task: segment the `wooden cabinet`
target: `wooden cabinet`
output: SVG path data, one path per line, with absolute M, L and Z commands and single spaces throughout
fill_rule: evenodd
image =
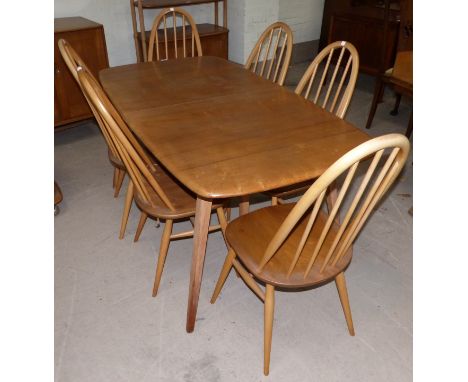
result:
M 89 118 L 93 116 L 91 111 L 79 87 L 62 58 L 57 44 L 59 39 L 63 38 L 67 40 L 70 44 L 84 60 L 93 74 L 97 77 L 100 70 L 109 67 L 106 45 L 103 26 L 99 24 L 81 17 L 68 17 L 66 18 L 55 18 L 54 23 L 54 125 L 56 127 L 69 123 Z
M 384 0 L 325 0 L 320 41 L 320 49 L 324 48 L 328 43 L 339 40 L 345 40 L 351 42 L 357 48 L 360 58 L 360 71 L 377 76 L 381 67 L 392 67 L 395 58 L 400 20 L 400 6 L 399 1 L 390 0 L 390 11 L 387 34 L 384 33 Z M 382 65 L 383 49 L 385 49 L 383 66 Z
M 144 20 L 144 11 L 150 9 L 155 9 L 203 4 L 212 3 L 214 9 L 213 24 L 207 23 L 197 24 L 197 28 L 199 33 L 204 56 L 215 56 L 228 59 L 228 41 L 227 16 L 227 0 L 134 0 L 130 0 L 130 4 L 137 61 L 141 62 L 146 60 L 147 46 L 149 40 L 151 25 L 145 29 Z M 219 22 L 219 2 L 223 2 L 223 25 L 221 26 Z

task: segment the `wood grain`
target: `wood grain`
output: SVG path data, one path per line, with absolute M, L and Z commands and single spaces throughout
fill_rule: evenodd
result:
M 365 133 L 290 91 L 261 78 L 236 65 L 215 57 L 198 57 L 168 62 L 142 63 L 113 68 L 101 71 L 100 76 L 103 87 L 131 129 L 167 169 L 186 186 L 199 196 L 212 198 L 248 195 L 316 178 L 341 155 L 369 138 Z
M 268 375 L 269 371 L 274 305 L 274 286 L 295 289 L 319 286 L 331 280 L 335 281 L 350 335 L 355 335 L 344 273 L 352 259 L 353 243 L 377 204 L 399 175 L 408 157 L 410 146 L 408 139 L 400 134 L 388 134 L 368 141 L 351 150 L 336 161 L 320 176 L 297 203 L 267 207 L 239 217 L 228 224 L 226 234 L 229 250 L 211 300 L 213 304 L 219 294 L 230 269 L 233 265 L 246 283 L 264 302 L 264 374 Z M 327 214 L 322 207 L 328 189 L 332 184 L 335 190 L 339 177 L 342 181 L 331 211 Z M 367 168 L 363 177 L 354 177 L 360 164 Z M 260 290 L 254 279 L 262 280 L 266 285 L 266 293 Z M 341 224 L 336 217 L 341 207 L 345 216 Z M 347 206 L 341 206 L 346 194 L 352 202 Z M 357 187 L 350 187 L 353 182 L 357 183 Z M 369 164 L 369 157 L 373 157 Z

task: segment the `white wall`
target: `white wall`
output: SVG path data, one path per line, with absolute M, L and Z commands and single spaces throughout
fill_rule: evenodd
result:
M 298 43 L 315 40 L 319 40 L 320 36 L 324 4 L 324 0 L 279 0 L 279 15 L 278 19 L 288 24 L 294 32 L 294 42 Z
M 272 23 L 276 21 L 282 21 L 288 24 L 294 32 L 294 43 L 298 43 L 320 39 L 321 26 L 323 13 L 324 0 L 245 0 L 244 50 L 244 58 L 242 62 L 245 62 L 251 50 L 263 31 Z
M 279 4 L 280 0 L 246 0 L 246 13 L 244 35 L 244 58 L 243 62 L 245 62 L 258 39 L 265 29 L 271 24 L 278 21 L 279 11 Z
M 107 46 L 110 64 L 110 66 L 122 65 L 136 62 L 136 58 L 130 10 L 130 0 L 55 0 L 54 17 L 64 17 L 81 16 L 104 25 Z M 196 21 L 200 23 L 207 22 L 213 23 L 214 17 L 214 4 L 205 4 L 185 8 L 192 14 Z M 155 16 L 161 10 L 147 10 L 145 13 L 145 28 L 149 29 Z M 220 21 L 222 21 L 222 7 L 219 7 Z M 231 0 L 231 2 L 236 2 L 239 0 Z
M 268 25 L 278 20 L 288 23 L 293 29 L 295 43 L 319 39 L 324 0 L 228 0 L 229 58 L 235 62 L 244 63 L 259 36 Z M 54 17 L 82 16 L 104 25 L 109 59 L 111 66 L 121 65 L 136 62 L 130 11 L 130 0 L 55 0 Z M 213 4 L 186 7 L 198 23 L 205 22 L 213 22 Z M 159 10 L 145 11 L 145 22 L 146 30 L 150 28 L 152 20 Z M 220 21 L 222 20 L 222 6 L 220 6 Z
M 250 0 L 230 0 L 228 3 L 228 17 L 229 39 L 229 51 L 228 55 L 230 60 L 240 63 L 244 63 L 245 48 L 244 37 L 245 23 L 246 11 L 245 2 Z
M 112 66 L 121 65 L 135 62 L 136 59 L 132 29 L 129 0 L 55 0 L 54 17 L 64 17 L 81 16 L 104 25 L 107 46 L 110 64 Z

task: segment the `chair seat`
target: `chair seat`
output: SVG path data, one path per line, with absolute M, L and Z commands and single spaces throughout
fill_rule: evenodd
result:
M 157 180 L 159 185 L 164 191 L 173 205 L 175 210 L 171 210 L 160 198 L 145 178 L 142 178 L 150 197 L 149 203 L 144 201 L 140 194 L 135 189 L 135 201 L 139 208 L 151 216 L 166 219 L 176 219 L 183 218 L 195 215 L 196 205 L 196 196 L 163 168 L 159 165 L 155 165 L 155 171 L 151 171 L 153 175 Z M 212 209 L 222 206 L 213 202 Z
M 401 51 L 403 52 L 398 52 L 396 58 L 394 66 L 391 75 L 395 79 L 408 84 L 413 85 L 413 51 Z
M 386 82 L 390 83 L 394 86 L 396 91 L 407 95 L 408 96 L 412 96 L 413 84 L 413 51 L 404 51 L 402 52 L 398 52 L 396 58 L 394 67 L 387 70 L 384 75 L 382 79 Z
M 310 214 L 300 221 L 290 235 L 279 249 L 277 253 L 261 271 L 259 266 L 266 249 L 271 240 L 295 204 L 287 204 L 267 207 L 242 216 L 229 223 L 226 230 L 226 238 L 238 257 L 251 274 L 263 282 L 281 287 L 290 288 L 306 287 L 321 283 L 332 279 L 347 267 L 352 257 L 352 246 L 335 266 L 329 266 L 321 273 L 319 272 L 329 249 L 339 228 L 339 224 L 333 223 L 328 235 L 309 274 L 304 279 L 304 274 L 320 234 L 328 217 L 324 212 L 320 212 L 300 257 L 291 275 L 288 277 L 287 273 L 298 246 L 300 240 Z

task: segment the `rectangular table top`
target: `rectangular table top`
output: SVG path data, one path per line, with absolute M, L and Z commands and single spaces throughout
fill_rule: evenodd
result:
M 197 57 L 186 59 L 135 64 L 105 69 L 100 72 L 100 80 L 107 94 L 130 128 L 143 143 L 166 168 L 185 185 L 198 195 L 205 198 L 218 198 L 247 195 L 286 186 L 318 177 L 338 158 L 352 148 L 368 140 L 369 136 L 349 123 L 340 119 L 293 92 L 259 77 L 238 65 L 216 57 Z

